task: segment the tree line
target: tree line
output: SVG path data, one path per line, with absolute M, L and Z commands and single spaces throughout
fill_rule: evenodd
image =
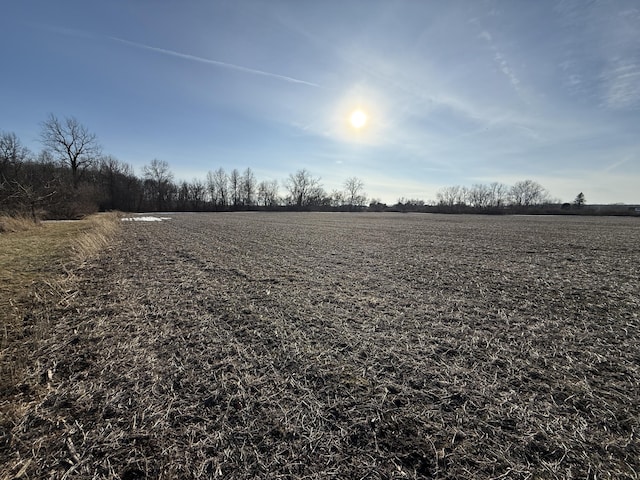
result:
M 11 214 L 30 214 L 34 217 L 63 218 L 77 218 L 96 211 L 118 210 L 130 212 L 155 211 L 190 211 L 269 210 L 417 211 L 504 213 L 542 207 L 549 208 L 582 207 L 586 200 L 581 192 L 572 205 L 553 201 L 544 187 L 531 180 L 524 180 L 511 186 L 499 183 L 444 187 L 438 191 L 436 202 L 400 198 L 395 205 L 388 206 L 375 199 L 368 199 L 362 181 L 356 177 L 346 178 L 342 189 L 326 192 L 319 177 L 304 169 L 292 173 L 282 182 L 273 179 L 259 180 L 252 169 L 226 171 L 221 167 L 206 174 L 206 178 L 177 182 L 167 161 L 155 159 L 143 167 L 141 176 L 136 175 L 133 166 L 104 153 L 95 134 L 73 117 L 61 119 L 52 114 L 41 124 L 40 139 L 42 149 L 37 155 L 25 147 L 13 132 L 0 132 L 0 212 Z
M 60 119 L 54 115 L 50 115 L 41 125 L 40 142 L 44 148 L 36 155 L 25 147 L 14 132 L 0 132 L 0 210 L 4 213 L 15 214 L 28 212 L 35 217 L 76 218 L 99 210 L 144 211 L 207 211 L 261 209 L 326 209 L 361 210 L 366 207 L 367 198 L 362 181 L 355 177 L 346 178 L 342 190 L 326 192 L 319 179 L 304 168 L 290 175 L 282 183 L 275 180 L 258 180 L 253 170 L 249 167 L 241 171 L 236 168 L 228 172 L 221 167 L 207 173 L 206 178 L 189 181 L 176 181 L 168 163 L 162 160 L 154 159 L 142 168 L 142 176 L 138 176 L 131 165 L 103 152 L 96 135 L 92 133 L 74 117 Z

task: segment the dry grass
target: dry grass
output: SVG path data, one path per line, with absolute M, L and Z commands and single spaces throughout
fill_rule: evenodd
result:
M 73 242 L 73 251 L 76 257 L 84 261 L 92 258 L 99 252 L 103 250 L 112 243 L 115 234 L 121 227 L 120 221 L 121 215 L 117 213 L 107 213 L 109 214 L 92 215 L 86 219 L 87 227 Z
M 116 229 L 120 227 L 117 214 L 102 214 L 93 216 L 81 221 L 35 223 L 27 219 L 3 217 L 0 221 L 6 228 L 0 236 L 0 312 L 9 313 L 16 307 L 30 301 L 33 286 L 42 283 L 50 283 L 64 274 L 68 267 L 90 257 L 108 245 Z
M 0 444 L 0 458 L 9 479 L 21 473 L 25 478 L 166 479 L 178 478 L 539 479 L 637 479 L 639 470 L 640 388 L 639 261 L 640 230 L 635 219 L 486 218 L 419 215 L 226 214 L 177 216 L 164 223 L 126 223 L 121 246 L 107 249 L 78 272 L 78 294 L 50 313 L 56 327 L 33 354 L 33 363 L 16 396 L 25 405 Z M 35 398 L 33 389 L 45 389 L 45 398 Z
M 26 216 L 16 216 L 0 215 L 0 234 L 26 231 L 31 229 L 38 225 L 38 223 L 34 221 L 32 217 Z
M 11 418 L 15 418 L 25 406 L 7 399 L 18 393 L 17 385 L 24 380 L 25 371 L 32 359 L 32 353 L 50 333 L 52 320 L 49 313 L 57 306 L 69 301 L 76 294 L 71 281 L 73 270 L 96 254 L 110 242 L 119 226 L 118 216 L 114 214 L 93 216 L 81 221 L 35 223 L 25 219 L 2 218 L 3 232 L 0 237 L 0 428 L 6 428 Z

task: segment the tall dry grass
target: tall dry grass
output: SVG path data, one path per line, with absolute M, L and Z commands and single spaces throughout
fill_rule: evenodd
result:
M 0 215 L 0 234 L 5 233 L 12 233 L 30 230 L 31 229 L 39 225 L 39 222 L 34 221 L 32 217 L 28 216 L 18 216 Z
M 63 305 L 77 294 L 73 272 L 78 267 L 97 255 L 114 241 L 121 223 L 119 213 L 95 214 L 82 220 L 69 222 L 48 222 L 36 223 L 27 218 L 0 217 L 0 311 L 0 431 L 11 426 L 12 419 L 18 418 L 24 405 L 19 400 L 19 386 L 32 362 L 32 353 L 49 334 L 54 315 L 50 315 L 57 305 Z
M 85 220 L 89 227 L 75 241 L 73 245 L 73 252 L 77 261 L 85 261 L 104 249 L 111 244 L 116 233 L 120 227 L 121 214 L 116 212 L 109 212 L 90 216 Z

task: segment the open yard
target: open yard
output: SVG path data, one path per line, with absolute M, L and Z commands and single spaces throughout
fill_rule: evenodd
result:
M 518 217 L 311 213 L 227 213 L 223 214 L 177 214 L 162 222 L 124 222 L 116 243 L 76 273 L 75 292 L 39 315 L 46 315 L 49 331 L 34 352 L 28 373 L 11 399 L 19 413 L 0 435 L 0 478 L 95 479 L 215 478 L 362 479 L 421 478 L 454 479 L 640 478 L 640 223 L 637 218 Z

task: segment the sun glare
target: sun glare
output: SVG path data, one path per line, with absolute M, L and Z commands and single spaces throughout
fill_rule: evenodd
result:
M 353 112 L 350 117 L 350 122 L 353 127 L 357 129 L 361 129 L 366 125 L 367 121 L 367 115 L 362 110 L 358 109 Z

